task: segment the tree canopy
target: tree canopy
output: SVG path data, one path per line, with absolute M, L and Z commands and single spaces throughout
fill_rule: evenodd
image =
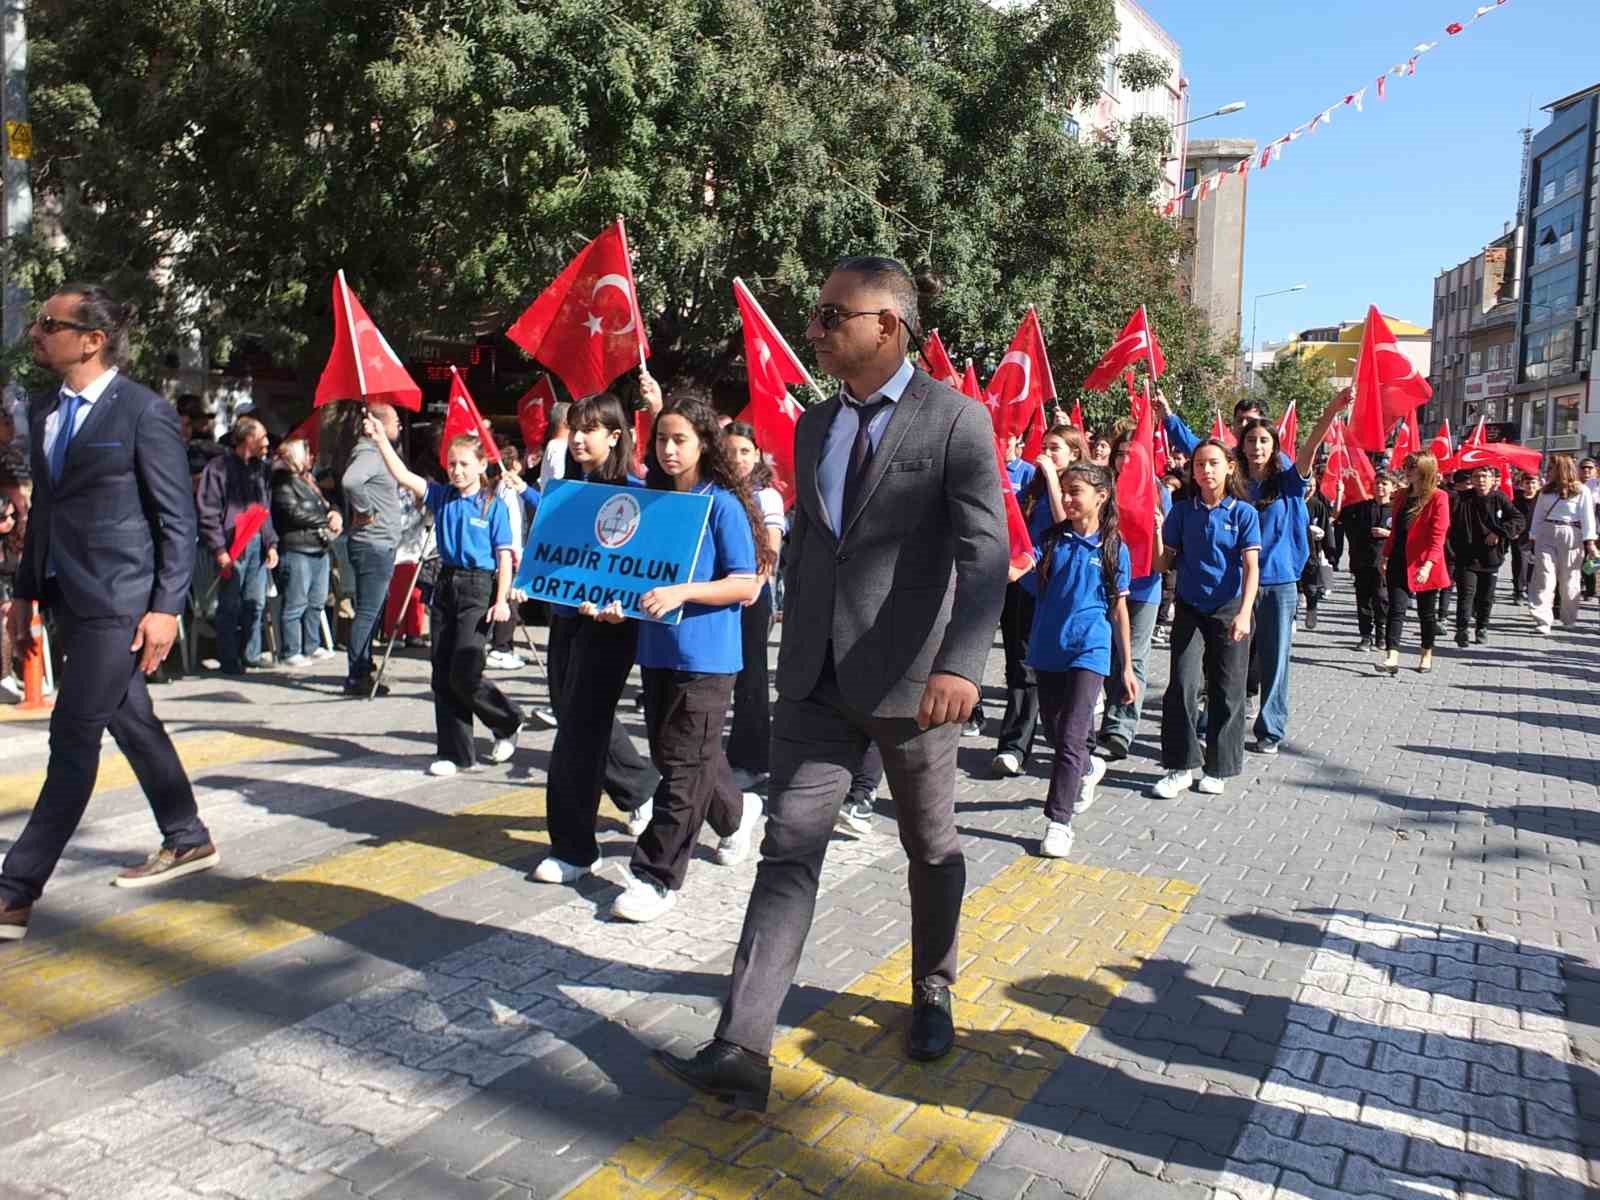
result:
M 1273 414 L 1280 415 L 1292 403 L 1297 404 L 1297 419 L 1301 429 L 1308 429 L 1335 398 L 1336 390 L 1331 381 L 1332 367 L 1322 358 L 1289 354 L 1281 355 L 1270 364 L 1260 369 L 1258 375 Z
M 584 241 L 624 213 L 659 376 L 715 379 L 738 367 L 738 326 L 729 281 L 741 275 L 795 342 L 826 267 L 843 254 L 890 253 L 912 264 L 925 294 L 923 326 L 939 328 L 954 354 L 992 370 L 1029 302 L 1039 307 L 1064 403 L 1136 305 L 1146 303 L 1171 362 L 1168 395 L 1189 411 L 1205 411 L 1223 366 L 1200 312 L 1179 297 L 1180 232 L 1150 204 L 1171 133 L 1160 119 L 1136 118 L 1116 143 L 1074 139 L 1061 119 L 1072 105 L 1097 99 L 1115 26 L 1113 0 L 1052 0 L 1001 9 L 973 0 L 560 0 L 362 0 L 131 0 L 95 5 L 39 0 L 31 27 L 36 197 L 58 228 L 9 247 L 13 268 L 40 294 L 70 275 L 109 278 L 140 302 L 146 345 L 165 349 L 194 329 L 221 362 L 245 343 L 314 374 L 329 346 L 329 280 L 340 266 L 402 354 L 422 335 L 458 339 L 503 330 Z M 1117 64 L 1126 87 L 1141 88 L 1165 77 L 1165 64 L 1136 54 Z M 1126 411 L 1116 394 L 1084 397 L 1091 421 Z

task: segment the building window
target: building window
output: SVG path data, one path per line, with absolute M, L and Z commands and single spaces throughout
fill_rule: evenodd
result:
M 1182 190 L 1187 191 L 1195 187 L 1198 179 L 1197 167 L 1187 167 L 1184 171 L 1182 179 Z
M 1073 141 L 1078 141 L 1081 133 L 1081 128 L 1077 119 L 1073 115 L 1068 115 L 1063 119 L 1062 128 L 1066 137 Z
M 1103 65 L 1103 79 L 1102 83 L 1103 91 L 1108 95 L 1115 97 L 1118 91 L 1117 66 L 1118 48 L 1114 45 L 1107 52 Z
M 1581 214 L 1582 196 L 1575 196 L 1567 202 L 1538 218 L 1534 224 L 1532 240 L 1535 265 L 1539 265 L 1576 248 Z
M 1581 135 L 1574 135 L 1537 158 L 1534 186 L 1535 207 L 1547 204 L 1579 187 L 1582 181 L 1584 144 Z
M 1524 341 L 1522 361 L 1524 380 L 1535 380 L 1570 372 L 1573 364 L 1574 326 L 1569 324 L 1552 329 L 1529 334 Z
M 1557 437 L 1569 437 L 1579 434 L 1582 391 L 1556 397 L 1555 403 L 1553 435 Z
M 1472 351 L 1469 356 L 1469 362 L 1468 373 L 1474 375 L 1481 373 L 1484 369 L 1483 362 L 1483 355 L 1481 351 Z
M 1558 318 L 1576 306 L 1578 294 L 1578 263 L 1575 259 L 1559 266 L 1532 276 L 1529 281 L 1525 307 L 1525 321 L 1531 325 Z

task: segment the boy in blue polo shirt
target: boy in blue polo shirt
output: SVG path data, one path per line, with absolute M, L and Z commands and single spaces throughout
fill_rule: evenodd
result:
M 1200 770 L 1199 791 L 1222 795 L 1225 779 L 1238 774 L 1242 766 L 1245 688 L 1253 607 L 1259 577 L 1260 527 L 1255 509 L 1246 501 L 1234 459 L 1222 442 L 1208 439 L 1196 446 L 1191 459 L 1191 482 L 1164 520 L 1162 568 L 1176 570 L 1176 602 L 1172 633 L 1170 675 L 1162 712 L 1162 763 L 1168 774 L 1153 786 L 1153 795 L 1171 800 L 1192 784 Z M 1207 735 L 1202 748 L 1197 730 L 1198 705 L 1202 684 L 1207 698 Z

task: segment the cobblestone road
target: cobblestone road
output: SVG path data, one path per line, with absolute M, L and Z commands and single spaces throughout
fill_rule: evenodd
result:
M 1381 677 L 1357 654 L 1346 590 L 1296 644 L 1292 731 L 1278 758 L 1253 757 L 1225 796 L 1152 800 L 1154 721 L 1079 824 L 1073 862 L 1036 859 L 1045 762 L 1019 781 L 988 778 L 991 740 L 964 741 L 958 814 L 969 858 L 956 1055 L 931 1067 L 907 1063 L 897 1049 L 907 1014 L 907 901 L 890 797 L 871 836 L 835 839 L 800 983 L 784 1015 L 773 1110 L 759 1121 L 698 1104 L 645 1065 L 654 1046 L 686 1050 L 709 1035 L 754 870 L 697 862 L 680 906 L 648 929 L 604 920 L 628 840 L 606 808 L 607 871 L 574 891 L 526 881 L 545 844 L 542 780 L 552 735 L 531 739 L 512 765 L 442 782 L 422 775 L 432 743 L 424 660 L 396 659 L 394 696 L 368 705 L 338 699 L 336 671 L 192 679 L 158 692 L 224 856 L 221 869 L 140 894 L 106 886 L 116 870 L 149 850 L 154 828 L 125 764 L 108 753 L 98 797 L 22 943 L 0 947 L 0 1197 L 180 1198 L 857 1197 L 1520 1197 L 1600 1194 L 1600 927 L 1589 892 L 1600 834 L 1595 607 L 1582 633 L 1538 639 L 1507 603 L 1492 647 L 1441 648 L 1434 673 Z M 42 725 L 0 720 L 0 841 L 13 838 L 36 794 L 46 753 Z M 517 699 L 543 702 L 541 677 L 532 669 L 509 677 Z

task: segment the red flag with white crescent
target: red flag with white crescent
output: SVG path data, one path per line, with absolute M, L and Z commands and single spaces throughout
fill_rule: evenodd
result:
M 929 332 L 924 340 L 921 355 L 923 368 L 931 376 L 938 381 L 952 387 L 959 387 L 961 377 L 950 358 L 938 330 L 934 329 Z
M 997 436 L 1008 438 L 1025 434 L 1037 413 L 1041 420 L 1045 402 L 1055 398 L 1056 392 L 1040 323 L 1035 309 L 1030 305 L 1010 346 L 989 382 L 985 399 L 996 425 Z
M 421 389 L 409 375 L 398 357 L 349 286 L 342 269 L 336 273 L 333 288 L 333 345 L 315 391 L 314 407 L 343 400 L 389 403 L 415 411 L 421 410 Z
M 1298 431 L 1297 400 L 1291 400 L 1277 426 L 1277 432 L 1280 451 L 1292 458 L 1296 457 L 1298 446 Z
M 974 366 L 973 360 L 969 358 L 966 362 L 960 385 L 960 390 L 971 399 L 980 403 L 984 403 L 984 396 Z
M 796 495 L 794 455 L 795 432 L 802 409 L 789 392 L 789 386 L 815 386 L 808 372 L 743 281 L 735 278 L 733 288 L 741 316 L 750 403 L 741 415 L 755 430 L 759 448 L 768 460 L 776 486 L 787 508 L 792 505 Z
M 458 370 L 452 365 L 450 391 L 439 451 L 441 465 L 448 468 L 448 451 L 451 440 L 462 435 L 476 437 L 480 444 L 482 457 L 486 462 L 501 463 L 501 458 L 491 428 L 481 415 Z
M 1441 464 L 1453 456 L 1454 449 L 1447 417 L 1442 423 L 1440 430 L 1430 442 L 1427 449 Z
M 1133 436 L 1126 441 L 1127 454 L 1116 479 L 1116 495 L 1120 532 L 1129 553 L 1132 579 L 1147 576 L 1152 571 L 1158 503 L 1157 488 L 1162 486 L 1157 480 L 1154 458 L 1152 407 L 1147 394 L 1133 405 L 1136 425 Z
M 1164 354 L 1149 323 L 1146 308 L 1143 304 L 1129 319 L 1119 336 L 1082 383 L 1085 390 L 1104 391 L 1125 370 L 1140 362 L 1146 363 L 1153 378 L 1158 378 L 1164 373 L 1166 365 Z
M 525 450 L 530 453 L 542 449 L 549 426 L 550 415 L 558 401 L 549 374 L 541 374 L 538 379 L 517 401 L 517 417 Z
M 1388 324 L 1375 306 L 1370 306 L 1357 359 L 1354 390 L 1355 394 L 1349 417 L 1348 438 L 1351 445 L 1381 453 L 1386 447 L 1388 434 L 1397 420 L 1401 420 L 1432 397 L 1432 388 L 1400 346 Z

